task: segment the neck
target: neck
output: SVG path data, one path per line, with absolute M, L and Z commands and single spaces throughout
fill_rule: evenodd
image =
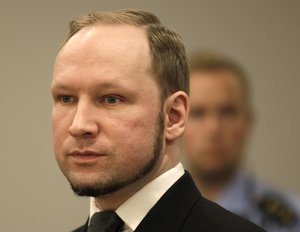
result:
M 197 171 L 190 170 L 191 174 L 196 185 L 199 190 L 204 197 L 212 201 L 216 201 L 222 194 L 226 188 L 233 180 L 235 176 L 236 172 L 236 170 L 232 170 L 227 172 L 223 172 L 215 175 L 208 175 L 201 173 Z
M 95 199 L 96 206 L 101 210 L 115 210 L 133 195 L 146 185 L 147 183 L 151 181 L 152 177 L 152 175 L 147 175 L 141 179 L 115 192 L 105 195 L 97 197 Z
M 174 167 L 178 164 L 179 160 L 175 157 L 175 158 L 167 154 L 164 154 L 159 162 L 153 170 L 145 176 L 139 180 L 113 193 L 98 197 L 95 198 L 95 202 L 97 207 L 101 210 L 115 210 L 132 196 L 142 188 L 150 182 L 165 172 Z

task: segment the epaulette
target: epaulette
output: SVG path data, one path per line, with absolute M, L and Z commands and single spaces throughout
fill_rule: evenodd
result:
M 262 213 L 264 216 L 264 223 L 276 223 L 278 226 L 283 227 L 290 227 L 297 223 L 299 219 L 297 214 L 287 203 L 282 197 L 275 194 L 265 194 L 264 196 L 258 199 L 256 199 L 256 203 L 258 208 Z

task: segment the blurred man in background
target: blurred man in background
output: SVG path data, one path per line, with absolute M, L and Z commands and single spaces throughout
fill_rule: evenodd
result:
M 229 58 L 214 52 L 205 51 L 198 53 L 191 57 L 190 64 L 190 111 L 189 120 L 185 134 L 186 157 L 185 162 L 188 169 L 191 173 L 198 188 L 205 197 L 218 203 L 225 208 L 248 219 L 272 232 L 287 231 L 300 231 L 299 218 L 299 208 L 294 200 L 282 193 L 258 181 L 243 169 L 244 150 L 253 124 L 253 111 L 251 103 L 250 91 L 246 74 L 240 66 Z

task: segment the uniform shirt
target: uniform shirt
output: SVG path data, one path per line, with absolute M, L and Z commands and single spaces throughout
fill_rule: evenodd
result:
M 265 183 L 258 181 L 252 176 L 249 174 L 241 171 L 216 202 L 226 209 L 235 213 L 251 221 L 260 226 L 269 232 L 300 232 L 300 201 L 276 189 Z
M 124 225 L 123 232 L 133 232 L 137 227 L 146 215 L 150 210 L 158 201 L 164 194 L 184 173 L 184 169 L 181 163 L 179 163 L 173 168 L 164 173 L 146 185 L 126 201 L 118 208 L 117 207 L 116 212 L 120 218 L 124 221 Z M 94 198 L 91 198 L 90 205 L 90 219 L 93 214 L 100 211 L 96 206 Z

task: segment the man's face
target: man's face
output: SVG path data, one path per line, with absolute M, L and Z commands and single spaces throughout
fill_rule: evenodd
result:
M 228 71 L 220 70 L 221 71 L 191 72 L 190 89 L 190 113 L 187 127 L 185 133 L 186 160 L 190 167 L 199 174 L 209 177 L 216 177 L 228 172 L 232 172 L 239 164 L 244 144 L 247 137 L 250 124 L 249 114 L 247 110 L 243 90 L 239 81 L 233 74 Z
M 159 89 L 151 73 L 150 53 L 146 33 L 143 29 L 128 25 L 113 25 L 97 24 L 83 29 L 73 36 L 62 49 L 56 59 L 51 89 L 54 103 L 52 113 L 53 137 L 55 155 L 60 168 L 71 184 L 75 192 L 80 195 L 101 195 L 113 192 L 139 180 L 153 169 L 161 152 L 161 148 L 163 124 L 160 114 L 160 94 Z

